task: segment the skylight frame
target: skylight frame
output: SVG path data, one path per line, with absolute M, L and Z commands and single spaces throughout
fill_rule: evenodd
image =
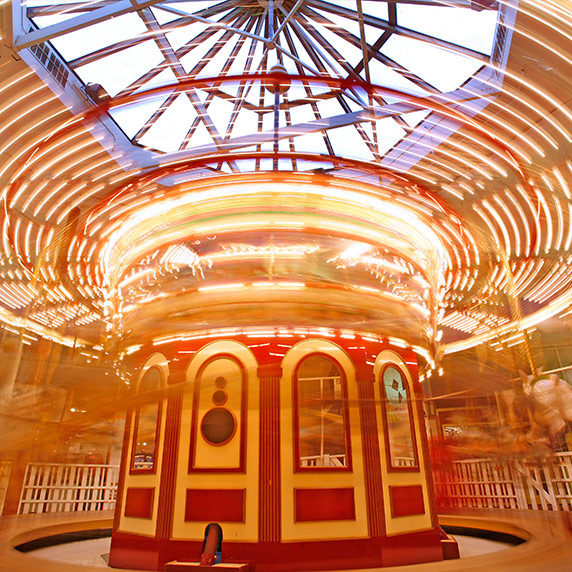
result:
M 399 26 L 396 15 L 397 11 L 394 3 L 387 3 L 387 20 L 365 13 L 360 25 L 370 27 L 370 36 L 372 27 L 380 30 L 380 36 L 372 46 L 364 45 L 363 39 L 336 28 L 333 33 L 351 42 L 356 49 L 366 49 L 370 57 L 361 60 L 353 67 L 342 62 L 338 70 L 342 69 L 346 77 L 368 75 L 368 61 L 373 59 L 390 65 L 401 75 L 428 93 L 440 93 L 421 78 L 417 77 L 385 56 L 380 49 L 393 34 L 430 42 L 437 47 L 446 47 L 482 60 L 494 60 L 501 63 L 498 69 L 492 70 L 486 65 L 467 84 L 472 93 L 482 88 L 484 94 L 491 98 L 502 82 L 502 62 L 506 55 L 511 37 L 505 37 L 505 45 L 500 47 L 501 55 L 493 53 L 486 57 L 472 50 Z M 282 11 L 281 18 L 287 18 L 287 25 L 275 24 L 274 30 L 281 30 L 283 46 L 278 50 L 266 51 L 258 65 L 254 64 L 247 71 L 268 68 L 269 54 L 273 56 L 274 61 L 285 61 L 286 52 L 291 52 L 294 59 L 290 59 L 299 73 L 309 74 L 312 68 L 322 71 L 335 68 L 321 67 L 324 62 L 340 59 L 341 53 L 329 42 L 323 42 L 322 46 L 317 45 L 324 38 L 307 24 L 319 10 L 341 19 L 353 13 L 344 3 L 320 0 L 307 0 L 303 3 L 296 1 L 297 13 L 289 15 L 283 7 L 276 5 L 276 12 Z M 244 26 L 240 31 L 240 41 L 243 49 L 247 49 L 250 55 L 259 48 L 257 43 L 264 33 L 269 36 L 268 21 L 261 18 L 255 20 L 254 16 L 244 12 L 245 6 L 250 3 L 245 0 L 233 1 L 212 2 L 209 7 L 198 12 L 196 20 L 210 19 L 215 25 L 204 28 L 194 39 L 198 42 L 217 36 L 226 40 L 232 37 L 238 26 Z M 365 159 L 380 162 L 393 169 L 400 170 L 408 169 L 423 157 L 425 153 L 416 152 L 416 161 L 407 149 L 415 146 L 416 139 L 427 138 L 427 132 L 440 122 L 432 112 L 426 117 L 432 121 L 412 127 L 400 115 L 390 114 L 406 134 L 388 149 L 384 149 L 380 152 L 377 148 L 377 124 L 375 120 L 366 121 L 356 118 L 353 124 L 363 143 L 368 155 Z M 115 9 L 115 13 L 131 12 L 136 11 L 145 22 L 151 33 L 157 34 L 155 40 L 165 55 L 164 63 L 172 69 L 180 67 L 180 60 L 188 50 L 188 45 L 174 51 L 165 36 L 171 31 L 187 24 L 182 16 L 167 23 L 163 26 L 159 25 L 153 13 L 153 9 L 176 12 L 175 2 L 154 1 L 148 2 L 138 1 L 129 11 L 123 2 L 111 2 L 104 0 L 86 8 L 86 3 L 77 3 L 73 10 L 93 18 L 97 11 Z M 116 135 L 117 125 L 110 116 L 102 119 L 106 129 L 114 132 L 116 142 L 115 148 L 120 150 L 118 155 L 130 154 L 130 163 L 157 164 L 168 158 L 171 154 L 148 146 L 137 150 L 138 144 L 137 136 L 132 142 L 134 146 L 130 145 L 123 131 Z M 232 136 L 232 123 L 228 126 L 224 133 L 219 133 L 211 119 L 209 123 L 209 108 L 213 109 L 213 102 L 223 95 L 224 89 L 210 91 L 206 101 L 202 101 L 190 94 L 191 89 L 186 95 L 215 143 L 214 147 L 220 151 L 234 143 L 235 136 L 228 138 L 229 126 Z M 360 103 L 363 107 L 364 111 L 374 106 L 378 114 L 395 103 L 390 99 L 388 103 L 381 97 L 359 102 L 350 92 L 341 93 L 332 91 L 331 97 L 337 98 L 345 113 L 349 118 L 352 113 L 351 106 Z M 126 39 L 119 44 L 109 46 L 91 54 L 86 54 L 67 63 L 72 70 L 83 64 L 126 49 L 142 40 Z M 334 128 L 328 121 L 332 117 L 324 117 L 313 103 L 309 103 L 317 121 L 325 121 L 322 137 L 328 153 L 335 158 L 334 145 L 329 141 L 333 133 L 328 130 Z M 15 29 L 16 44 L 25 45 L 30 42 L 35 42 L 42 33 L 41 29 L 25 34 Z M 293 39 L 297 34 L 298 44 L 304 46 L 311 61 L 304 64 L 296 58 L 296 47 Z M 252 110 L 253 104 L 243 97 L 236 99 L 232 116 L 235 119 L 242 108 Z M 288 119 L 290 106 L 302 105 L 297 99 L 291 102 L 286 94 L 280 108 L 280 114 Z M 177 156 L 185 155 L 194 156 L 202 149 L 182 145 L 174 150 Z M 470 115 L 485 107 L 489 103 L 481 97 L 478 104 L 474 104 L 469 108 L 463 105 L 462 110 Z M 516 7 L 507 7 L 503 4 L 500 8 L 506 22 L 510 24 L 510 17 L 514 18 Z M 133 94 L 142 89 L 142 85 L 132 84 L 117 96 Z M 143 76 L 144 82 L 152 81 L 163 69 L 151 69 Z M 278 137 L 285 140 L 291 151 L 297 151 L 296 137 Z M 183 142 L 188 141 L 188 135 L 197 131 L 196 121 L 189 128 Z M 316 97 L 308 82 L 305 87 L 308 99 Z M 260 6 L 260 13 L 266 15 L 270 12 L 270 4 Z M 257 112 L 260 116 L 273 112 L 262 106 Z M 161 113 L 152 118 L 148 128 L 160 120 Z M 263 132 L 263 123 L 259 121 L 255 131 L 260 134 Z M 455 106 L 453 94 L 446 94 L 445 98 Z M 29 12 L 33 16 L 39 12 L 39 8 L 35 7 Z M 53 13 L 57 8 L 52 5 L 45 12 Z M 255 148 L 261 152 L 266 144 L 258 144 Z M 421 135 L 420 125 L 429 128 Z M 149 129 L 139 130 L 140 137 Z M 118 137 L 123 140 L 121 146 L 117 145 Z M 296 170 L 295 164 L 290 161 L 292 169 Z M 199 66 L 194 69 L 195 74 L 200 71 Z M 435 6 L 443 4 L 436 0 Z M 179 74 L 179 80 L 183 79 L 183 74 Z M 356 15 L 359 0 L 356 1 Z M 328 20 L 322 16 L 322 23 Z M 53 31 L 48 31 L 47 36 L 51 35 Z M 179 16 L 184 12 L 178 10 Z

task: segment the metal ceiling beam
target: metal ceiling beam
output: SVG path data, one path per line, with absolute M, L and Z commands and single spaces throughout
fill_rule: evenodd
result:
M 132 12 L 159 4 L 162 0 L 119 0 L 111 5 L 100 8 L 91 12 L 77 16 L 65 21 L 20 35 L 15 38 L 14 45 L 14 49 L 18 51 L 51 40 L 55 38 L 100 22 Z
M 409 112 L 420 111 L 420 106 L 404 102 L 400 102 L 381 108 L 353 112 L 288 126 L 278 129 L 277 133 L 280 140 L 336 128 L 352 125 L 366 121 L 376 120 Z M 222 147 L 222 151 L 236 150 L 242 147 L 248 147 L 265 143 L 273 143 L 276 131 L 270 130 L 225 140 Z M 207 145 L 190 150 L 188 156 L 198 156 L 214 152 L 221 151 L 221 148 L 215 145 Z

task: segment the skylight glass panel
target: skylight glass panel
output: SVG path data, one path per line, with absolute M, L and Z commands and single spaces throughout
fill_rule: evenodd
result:
M 52 43 L 62 56 L 69 61 L 101 49 L 147 33 L 147 28 L 137 14 L 125 14 L 90 26 L 86 29 L 78 30 L 53 39 Z
M 445 50 L 425 42 L 399 36 L 393 34 L 382 49 L 383 53 L 441 91 L 446 92 L 455 90 L 483 65 L 481 61 Z
M 172 48 L 176 51 L 180 48 L 188 43 L 199 34 L 206 29 L 207 26 L 201 23 L 192 23 L 187 25 L 178 27 L 171 31 L 166 33 L 165 36 Z
M 306 89 L 300 81 L 293 81 L 291 84 L 289 89 L 287 93 L 288 98 L 291 102 L 302 99 L 306 99 L 308 97 L 308 93 Z
M 208 106 L 208 112 L 218 132 L 223 136 L 226 134 L 227 127 L 233 110 L 233 105 L 231 102 L 215 97 Z
M 354 126 L 346 126 L 328 130 L 328 135 L 333 148 L 336 155 L 346 157 L 353 158 L 366 161 L 370 161 L 374 158 L 366 143 Z
M 416 112 L 407 113 L 402 115 L 403 120 L 406 121 L 409 126 L 413 128 L 420 124 L 427 116 L 432 111 L 427 110 L 414 111 Z
M 111 97 L 113 97 L 133 83 L 145 73 L 160 63 L 164 57 L 154 41 L 147 41 L 133 47 L 87 64 L 75 70 L 84 83 L 98 83 L 102 85 Z
M 397 4 L 398 25 L 421 32 L 488 55 L 492 53 L 497 16 L 497 12 L 493 10 L 483 10 L 479 12 L 467 9 L 446 7 L 402 4 Z
M 263 119 L 263 131 L 272 131 L 274 128 L 275 115 L 274 112 L 264 114 Z M 284 111 L 280 111 L 278 116 L 279 122 L 279 127 L 281 128 L 287 125 Z
M 163 25 L 174 21 L 182 17 L 180 14 L 173 13 L 156 7 L 151 7 L 151 10 L 155 18 L 160 25 Z
M 216 52 L 210 56 L 210 60 L 197 76 L 198 77 L 216 77 L 220 75 L 223 67 L 227 64 L 235 44 L 233 41 L 223 41 L 216 45 Z
M 237 54 L 234 55 L 233 59 L 228 71 L 228 75 L 241 75 L 245 73 L 248 62 L 248 56 L 250 48 L 250 40 L 243 43 Z
M 338 26 L 342 31 L 346 31 L 352 34 L 358 38 L 360 37 L 360 28 L 356 12 L 356 18 L 351 18 L 343 15 L 322 11 L 324 10 L 316 10 L 316 12 L 320 14 L 324 17 L 331 21 L 333 24 Z M 323 25 L 332 28 L 331 24 L 325 24 Z M 346 8 L 348 3 L 347 2 L 345 6 Z
M 143 91 L 151 90 L 151 89 L 163 86 L 172 85 L 174 86 L 178 84 L 178 81 L 176 77 L 171 68 L 166 68 L 159 73 L 158 73 L 144 83 L 142 85 L 135 93 Z
M 371 47 L 377 42 L 384 32 L 384 30 L 365 24 L 364 27 L 365 37 L 367 44 Z
M 376 85 L 393 89 L 408 94 L 419 96 L 426 96 L 428 92 L 390 67 L 376 59 L 372 59 L 368 62 L 371 82 Z M 365 71 L 362 71 L 360 75 L 365 79 Z
M 345 113 L 341 105 L 338 100 L 332 97 L 332 98 L 325 99 L 318 101 L 317 105 L 319 111 L 322 118 L 326 118 L 336 116 Z
M 324 141 L 323 135 L 320 133 L 309 133 L 294 138 L 296 152 L 306 152 L 322 154 L 328 154 L 328 150 Z
M 208 39 L 199 43 L 192 48 L 190 52 L 181 57 L 180 61 L 184 68 L 186 74 L 193 74 L 195 69 L 199 70 L 205 62 L 203 61 L 206 55 L 223 33 L 217 31 Z
M 308 103 L 304 105 L 292 107 L 290 111 L 292 119 L 293 124 L 298 124 L 303 123 L 310 122 L 315 120 L 315 115 L 312 108 Z
M 345 60 L 352 68 L 360 62 L 364 52 L 359 48 L 351 44 L 340 35 L 326 26 L 317 26 L 317 30 L 321 35 L 334 49 L 338 51 L 343 62 Z M 324 53 L 327 50 L 321 41 L 320 44 L 324 49 Z M 359 33 L 357 37 L 359 38 Z
M 186 95 L 180 94 L 160 118 L 138 142 L 142 145 L 166 152 L 173 152 L 178 150 L 192 123 L 192 121 L 196 116 L 196 112 Z
M 164 94 L 144 99 L 131 104 L 115 108 L 110 110 L 110 114 L 129 138 L 133 138 L 150 117 L 156 112 L 167 98 L 169 94 Z
M 256 113 L 247 109 L 242 108 L 236 118 L 232 127 L 231 136 L 233 138 L 244 136 L 251 134 L 253 130 L 253 128 L 257 123 L 258 118 Z
M 378 150 L 379 154 L 383 155 L 393 147 L 400 139 L 404 137 L 406 133 L 404 129 L 399 126 L 393 118 L 385 118 L 376 121 Z
M 200 121 L 193 132 L 190 141 L 187 143 L 186 148 L 194 148 L 209 145 L 213 145 L 214 141 L 212 137 L 208 131 L 204 122 Z
M 365 14 L 369 14 L 377 18 L 388 20 L 388 7 L 386 2 L 381 2 L 378 0 L 362 0 L 362 9 Z
M 85 14 L 84 12 L 70 12 L 61 14 L 46 16 L 38 16 L 31 18 L 34 23 L 40 28 L 45 28 L 49 26 L 63 22 L 75 17 Z

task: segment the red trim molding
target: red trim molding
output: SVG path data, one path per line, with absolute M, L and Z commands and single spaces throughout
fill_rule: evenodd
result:
M 124 516 L 134 518 L 151 519 L 153 506 L 155 488 L 128 487 L 126 493 L 126 499 L 125 503 Z
M 295 501 L 295 522 L 301 522 L 323 521 L 340 520 L 355 520 L 355 511 L 354 488 L 348 488 L 316 489 L 294 489 Z
M 208 522 L 245 522 L 245 489 L 186 489 L 185 522 L 193 521 Z
M 408 485 L 404 486 L 389 486 L 391 502 L 391 512 L 393 517 L 398 517 L 416 515 L 421 515 L 425 514 L 425 509 L 423 497 L 423 490 L 422 485 Z

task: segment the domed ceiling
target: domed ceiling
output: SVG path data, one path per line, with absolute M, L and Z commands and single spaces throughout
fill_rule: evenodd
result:
M 517 345 L 544 318 L 566 315 L 572 301 L 572 206 L 570 25 L 572 10 L 568 2 L 470 0 L 292 0 L 55 2 L 29 1 L 3 4 L 3 45 L 0 51 L 2 231 L 0 278 L 0 320 L 31 343 L 39 337 L 84 346 L 87 354 L 136 350 L 141 343 L 238 333 L 259 336 L 316 331 L 389 338 L 396 345 L 410 345 L 432 365 L 438 356 L 482 343 Z

